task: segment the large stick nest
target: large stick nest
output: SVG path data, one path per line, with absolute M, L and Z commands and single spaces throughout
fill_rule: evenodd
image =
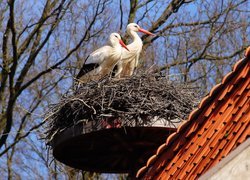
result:
M 47 118 L 48 124 L 48 130 L 46 139 L 49 141 L 53 138 L 54 134 L 62 130 L 80 122 L 88 122 L 93 121 L 95 125 L 92 130 L 97 130 L 100 123 L 107 122 L 111 124 L 118 121 L 122 126 L 152 126 L 157 120 L 165 121 L 164 124 L 178 122 L 186 118 L 191 111 L 197 104 L 198 100 L 197 91 L 198 90 L 188 85 L 169 81 L 166 77 L 162 77 L 150 74 L 148 75 L 142 74 L 144 75 L 138 75 L 122 80 L 116 80 L 107 78 L 97 83 L 95 82 L 84 84 L 77 88 L 74 88 L 73 93 L 64 96 L 58 104 L 51 105 L 52 107 Z

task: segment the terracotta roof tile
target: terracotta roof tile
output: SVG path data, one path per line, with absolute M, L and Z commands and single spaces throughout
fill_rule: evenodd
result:
M 245 54 L 245 58 L 246 57 L 250 59 L 250 48 L 249 46 L 246 50 Z
M 219 162 L 240 144 L 250 137 L 250 54 L 250 46 L 245 53 L 247 57 L 237 62 L 232 71 L 225 76 L 220 84 L 216 85 L 210 92 L 208 96 L 203 99 L 197 109 L 194 110 L 189 116 L 188 120 L 183 123 L 177 130 L 178 131 L 174 133 L 167 138 L 165 143 L 158 148 L 157 153 L 148 160 L 146 166 L 142 167 L 137 173 L 137 177 L 148 179 L 195 179 Z

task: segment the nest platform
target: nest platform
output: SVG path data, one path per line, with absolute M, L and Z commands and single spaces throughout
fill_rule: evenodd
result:
M 55 158 L 65 164 L 78 169 L 95 172 L 106 173 L 131 173 L 143 164 L 147 158 L 154 154 L 158 146 L 164 143 L 167 137 L 176 130 L 175 126 L 183 121 L 197 104 L 199 100 L 197 91 L 192 87 L 179 82 L 179 84 L 171 82 L 164 77 L 150 74 L 146 75 L 144 74 L 130 77 L 119 81 L 107 78 L 99 82 L 93 82 L 73 88 L 71 92 L 63 96 L 60 102 L 51 106 L 50 111 L 47 117 L 47 128 L 46 139 L 47 143 L 52 149 Z
M 92 172 L 105 173 L 131 173 L 146 163 L 145 161 L 156 151 L 159 145 L 163 143 L 168 136 L 176 130 L 175 128 L 159 127 L 125 127 L 105 129 L 89 132 L 89 129 L 85 129 L 86 125 L 80 123 L 55 135 L 52 142 L 53 154 L 56 159 L 65 164 L 74 168 Z

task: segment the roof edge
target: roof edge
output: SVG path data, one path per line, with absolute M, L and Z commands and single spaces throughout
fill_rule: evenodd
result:
M 221 169 L 238 155 L 242 152 L 247 148 L 250 146 L 250 139 L 249 137 L 246 141 L 239 145 L 236 149 L 231 152 L 217 164 L 202 175 L 199 179 L 202 180 L 206 180 L 217 172 Z
M 246 49 L 245 53 L 245 57 L 249 59 L 250 59 L 250 46 Z
M 250 45 L 246 50 L 244 56 L 245 54 L 245 57 L 241 59 L 233 66 L 233 70 L 226 74 L 223 79 L 222 82 L 216 85 L 211 89 L 209 94 L 202 99 L 198 106 L 198 108 L 194 109 L 190 114 L 187 120 L 180 124 L 180 125 L 177 129 L 177 131 L 169 136 L 166 140 L 166 142 L 161 145 L 160 145 L 155 154 L 154 154 L 147 160 L 146 164 L 147 165 L 142 167 L 137 171 L 136 175 L 136 178 L 140 178 L 149 168 L 149 167 L 153 165 L 153 164 L 159 156 L 159 155 L 163 153 L 165 149 L 169 146 L 174 139 L 176 139 L 180 132 L 185 129 L 186 126 L 191 123 L 194 118 L 199 114 L 201 109 L 205 106 L 207 105 L 207 104 L 211 99 L 214 94 L 225 85 L 226 82 L 230 80 L 231 77 L 232 79 L 232 74 L 236 72 L 242 64 L 248 60 L 250 60 Z

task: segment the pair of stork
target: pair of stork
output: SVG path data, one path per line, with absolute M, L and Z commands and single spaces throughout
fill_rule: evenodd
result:
M 76 78 L 78 79 L 80 83 L 86 83 L 90 81 L 97 81 L 101 79 L 112 72 L 115 66 L 117 66 L 117 70 L 115 73 L 115 78 L 122 78 L 132 76 L 134 70 L 138 65 L 139 56 L 142 49 L 143 44 L 141 39 L 137 33 L 137 32 L 141 32 L 150 35 L 155 35 L 150 32 L 146 30 L 141 28 L 140 26 L 135 23 L 130 23 L 127 27 L 127 31 L 128 35 L 132 38 L 132 43 L 126 46 L 122 40 L 120 35 L 117 33 L 111 33 L 109 40 L 109 45 L 104 46 L 98 49 L 89 55 L 86 60 L 78 74 Z

